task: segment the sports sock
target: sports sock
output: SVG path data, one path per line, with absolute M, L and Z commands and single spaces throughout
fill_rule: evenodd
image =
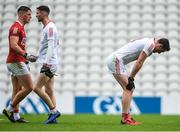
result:
M 15 111 L 14 110 L 14 106 L 13 108 L 11 104 L 5 109 L 11 112 Z
M 50 109 L 50 113 L 52 113 L 52 114 L 56 112 L 57 111 L 56 108 L 52 108 L 54 109 Z
M 122 113 L 122 119 L 125 120 L 131 115 L 128 113 Z
M 20 114 L 18 113 L 13 113 L 13 116 L 15 120 L 21 119 L 20 118 Z

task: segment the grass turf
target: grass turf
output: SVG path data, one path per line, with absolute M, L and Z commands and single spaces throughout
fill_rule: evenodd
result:
M 142 125 L 132 126 L 124 125 L 120 125 L 120 117 L 117 115 L 101 115 L 85 114 L 67 115 L 63 115 L 59 118 L 58 119 L 58 124 L 43 124 L 43 121 L 47 119 L 47 115 L 36 115 L 26 114 L 28 115 L 23 115 L 24 118 L 30 121 L 31 122 L 26 124 L 18 123 L 13 123 L 9 122 L 4 115 L 0 115 L 0 131 L 180 131 L 180 115 L 176 115 L 170 116 L 171 115 L 166 116 L 156 115 L 134 115 L 133 117 L 138 121 L 143 122 L 143 124 Z

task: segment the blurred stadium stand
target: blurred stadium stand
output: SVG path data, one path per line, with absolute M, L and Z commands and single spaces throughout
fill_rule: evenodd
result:
M 35 15 L 37 5 L 44 4 L 50 6 L 51 10 L 51 14 L 50 16 L 55 22 L 59 30 L 60 46 L 60 62 L 58 76 L 56 77 L 55 88 L 58 92 L 71 91 L 77 95 L 99 95 L 97 94 L 110 95 L 120 93 L 121 89 L 108 72 L 105 61 L 107 56 L 113 51 L 127 43 L 128 41 L 137 37 L 166 37 L 170 39 L 171 45 L 171 51 L 162 55 L 153 55 L 148 58 L 139 74 L 138 74 L 135 82 L 136 84 L 136 90 L 135 95 L 155 96 L 168 94 L 175 91 L 180 92 L 179 85 L 180 87 L 180 18 L 180 0 L 99 0 L 53 0 L 55 1 L 47 0 L 0 0 L 0 71 L 0 90 L 3 92 L 8 92 L 12 90 L 5 62 L 8 51 L 8 41 L 7 39 L 9 27 L 16 18 L 16 10 L 19 5 L 27 5 L 31 7 L 33 12 L 32 16 L 32 20 L 30 24 L 26 26 L 27 32 L 27 36 L 28 52 L 36 54 L 38 50 L 39 33 L 40 33 L 42 27 L 37 21 Z M 37 69 L 38 63 L 30 64 L 33 79 L 39 71 Z M 132 64 L 127 67 L 131 68 Z

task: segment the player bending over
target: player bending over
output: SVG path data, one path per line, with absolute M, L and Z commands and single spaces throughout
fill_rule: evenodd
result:
M 151 55 L 153 53 L 159 53 L 165 52 L 170 50 L 169 40 L 165 38 L 158 39 L 154 38 L 144 38 L 136 40 L 130 42 L 126 45 L 114 52 L 109 55 L 107 59 L 107 64 L 108 68 L 113 75 L 114 77 L 121 86 L 123 88 L 122 101 L 122 117 L 121 124 L 136 125 L 141 124 L 141 123 L 134 120 L 130 115 L 130 105 L 132 98 L 133 92 L 135 88 L 134 82 L 136 74 L 138 73 L 147 57 Z M 136 60 L 132 69 L 129 75 L 128 74 L 125 65 Z

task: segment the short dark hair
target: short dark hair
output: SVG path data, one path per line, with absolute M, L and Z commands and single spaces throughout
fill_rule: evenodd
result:
M 21 10 L 22 11 L 24 12 L 31 11 L 31 10 L 29 7 L 25 6 L 20 6 L 17 11 L 18 14 Z
M 49 15 L 50 11 L 50 10 L 48 6 L 46 6 L 42 5 L 42 6 L 37 7 L 38 10 L 47 12 Z
M 162 38 L 158 40 L 158 44 L 159 43 L 163 45 L 163 49 L 165 49 L 167 51 L 171 50 L 170 49 L 170 47 L 169 40 L 165 38 Z

